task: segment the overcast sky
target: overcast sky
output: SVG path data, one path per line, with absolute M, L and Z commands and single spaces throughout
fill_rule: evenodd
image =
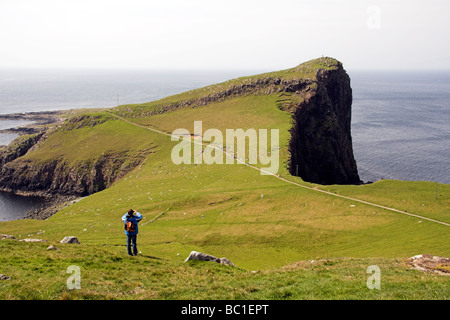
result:
M 304 61 L 323 56 L 332 56 L 343 62 L 346 69 L 450 69 L 450 45 L 448 38 L 450 27 L 450 1 L 446 0 L 346 0 L 219 0 L 146 0 L 0 0 L 0 67 L 87 68 L 235 69 L 277 70 L 292 67 Z

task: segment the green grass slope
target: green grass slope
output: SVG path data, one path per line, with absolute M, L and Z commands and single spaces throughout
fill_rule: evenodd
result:
M 299 178 L 290 176 L 287 170 L 289 131 L 291 124 L 290 113 L 278 109 L 279 94 L 235 97 L 196 108 L 183 108 L 170 112 L 139 117 L 134 113 L 125 114 L 134 124 L 106 114 L 103 124 L 54 133 L 38 150 L 25 155 L 36 161 L 58 156 L 74 160 L 92 157 L 112 149 L 134 154 L 151 146 L 152 152 L 141 165 L 107 189 L 85 198 L 43 221 L 25 220 L 0 223 L 0 234 L 13 234 L 17 239 L 32 238 L 46 239 L 48 243 L 25 243 L 15 240 L 0 240 L 0 272 L 14 279 L 0 282 L 0 299 L 127 299 L 131 297 L 151 299 L 449 299 L 449 278 L 410 270 L 403 259 L 424 253 L 450 257 L 449 226 L 350 200 L 337 196 L 344 195 L 449 223 L 450 185 L 439 184 L 436 200 L 434 184 L 426 182 L 381 181 L 364 186 L 322 186 L 305 183 Z M 253 167 L 243 164 L 187 164 L 175 165 L 171 160 L 171 152 L 176 143 L 168 136 L 148 129 L 155 129 L 169 133 L 178 128 L 185 128 L 193 133 L 193 122 L 202 120 L 204 129 L 263 128 L 280 130 L 280 177 L 299 184 L 295 185 L 274 176 L 265 176 Z M 131 207 L 144 214 L 138 238 L 139 257 L 126 256 L 125 238 L 120 218 Z M 229 258 L 238 268 L 220 266 L 213 263 L 182 263 L 192 250 Z M 69 291 L 65 286 L 66 267 L 77 264 L 82 269 L 82 290 Z M 368 290 L 366 268 L 377 264 L 382 270 L 382 290 Z M 57 242 L 66 236 L 77 236 L 82 245 L 62 245 Z M 50 154 L 57 143 L 66 146 L 57 154 Z M 61 250 L 45 251 L 48 244 L 55 244 Z M 125 282 L 122 276 L 125 271 L 130 280 Z

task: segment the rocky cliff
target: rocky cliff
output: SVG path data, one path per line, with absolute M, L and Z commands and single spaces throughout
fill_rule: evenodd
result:
M 136 118 L 173 111 L 180 108 L 194 108 L 248 94 L 263 95 L 278 95 L 278 107 L 283 110 L 292 113 L 294 124 L 291 130 L 289 170 L 291 174 L 300 176 L 304 181 L 322 184 L 361 184 L 352 148 L 351 120 L 352 90 L 350 84 L 350 78 L 339 61 L 331 58 L 324 57 L 309 61 L 291 69 L 232 80 L 221 84 L 194 90 L 185 94 L 177 95 L 154 103 L 121 107 L 114 109 L 117 114 L 125 117 Z
M 3 166 L 1 171 L 0 184 L 2 190 L 9 191 L 20 191 L 21 193 L 40 194 L 52 194 L 84 196 L 89 195 L 102 190 L 108 187 L 116 180 L 122 177 L 137 165 L 143 160 L 138 158 L 131 161 L 124 156 L 111 154 L 102 156 L 94 161 L 88 161 L 82 162 L 72 165 L 60 160 L 56 160 L 38 163 L 25 160 L 17 161 Z
M 336 67 L 329 70 L 319 69 L 316 75 L 317 80 L 304 95 L 304 100 L 292 109 L 294 121 L 294 125 L 291 130 L 290 152 L 291 156 L 289 166 L 291 174 L 300 176 L 305 181 L 322 184 L 357 184 L 361 183 L 353 153 L 351 131 L 351 118 L 352 90 L 350 84 L 350 78 L 343 68 L 341 63 L 337 62 Z

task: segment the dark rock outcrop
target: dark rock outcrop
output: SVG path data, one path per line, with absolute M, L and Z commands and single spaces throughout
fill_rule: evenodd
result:
M 1 170 L 0 185 L 4 191 L 12 191 L 19 190 L 23 192 L 32 191 L 41 191 L 52 194 L 52 193 L 66 195 L 86 196 L 103 190 L 122 177 L 141 162 L 142 158 L 135 158 L 127 159 L 126 155 L 113 154 L 109 155 L 102 155 L 99 159 L 70 164 L 58 159 L 46 162 L 35 162 L 23 160 L 5 164 Z
M 305 181 L 321 184 L 361 184 L 353 154 L 351 132 L 351 116 L 352 90 L 350 84 L 350 80 L 341 63 L 337 63 L 337 68 L 329 70 L 319 69 L 316 75 L 317 81 L 304 96 L 304 100 L 293 110 L 294 125 L 291 130 L 290 152 L 291 156 L 289 166 L 290 174 L 299 176 Z

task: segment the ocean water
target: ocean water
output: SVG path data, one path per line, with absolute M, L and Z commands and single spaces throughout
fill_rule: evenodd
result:
M 450 183 L 450 114 L 450 72 L 349 72 L 353 93 L 352 126 L 353 148 L 361 179 L 366 182 L 382 179 L 423 180 Z M 0 73 L 0 114 L 85 108 L 97 108 L 112 107 L 122 104 L 147 102 L 192 89 L 247 75 L 260 73 L 260 71 L 239 70 L 214 72 L 210 71 L 165 71 L 135 70 L 124 71 L 116 70 L 22 70 L 2 69 Z M 0 221 L 17 219 L 24 215 L 26 211 L 40 205 L 38 200 L 29 201 L 25 198 L 16 197 L 0 192 Z M 17 126 L 24 123 L 12 121 L 0 121 L 0 129 Z M 16 135 L 0 134 L 0 145 L 9 143 Z
M 27 212 L 30 210 L 41 208 L 45 202 L 42 198 L 31 196 L 24 196 L 3 192 L 0 191 L 0 222 L 4 221 L 8 221 L 20 219 L 25 217 Z
M 366 182 L 384 179 L 393 179 L 419 181 L 433 181 L 450 184 L 450 72 L 375 72 L 367 73 L 355 72 L 351 74 L 354 101 L 352 111 L 352 133 L 354 153 L 361 179 Z
M 0 120 L 0 130 L 14 128 L 20 126 L 21 126 L 33 123 L 31 121 L 17 120 Z M 0 133 L 0 146 L 4 145 L 8 145 L 11 141 L 18 137 L 19 135 L 11 133 Z

